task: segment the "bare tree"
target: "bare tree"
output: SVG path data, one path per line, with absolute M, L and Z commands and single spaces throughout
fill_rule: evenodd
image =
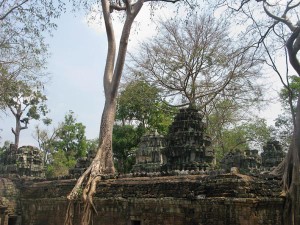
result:
M 300 204 L 299 200 L 300 192 L 300 136 L 300 93 L 299 93 L 297 106 L 296 109 L 296 117 L 294 123 L 294 132 L 292 142 L 290 147 L 286 158 L 284 162 L 283 184 L 283 188 L 286 193 L 286 198 L 284 214 L 284 224 L 288 225 L 293 225 L 300 224 Z M 282 23 L 286 25 L 289 29 L 291 33 L 290 33 L 286 43 L 286 47 L 288 52 L 289 58 L 290 63 L 300 77 L 300 64 L 297 55 L 300 49 L 300 24 L 299 19 L 295 24 L 289 19 L 287 14 L 294 10 L 300 10 L 300 2 L 296 2 L 292 0 L 288 1 L 281 15 L 276 14 L 270 11 L 269 7 L 272 6 L 265 1 L 263 1 L 263 7 L 266 14 L 273 19 L 274 19 L 274 23 Z
M 128 65 L 132 73 L 142 77 L 164 91 L 166 99 L 170 99 L 174 98 L 172 103 L 178 106 L 191 105 L 195 105 L 204 111 L 208 113 L 209 104 L 220 96 L 226 96 L 231 99 L 237 101 L 247 96 L 247 103 L 251 99 L 258 99 L 261 93 L 259 85 L 254 84 L 259 74 L 260 65 L 261 61 L 252 57 L 249 46 L 238 46 L 229 35 L 229 26 L 224 21 L 215 19 L 212 15 L 192 15 L 189 20 L 183 20 L 177 19 L 170 21 L 160 22 L 159 33 L 152 39 L 142 43 L 137 51 L 130 55 L 132 63 Z
M 282 1 L 280 0 L 275 3 L 265 0 L 255 0 L 259 3 L 253 4 L 248 0 L 244 1 L 238 6 L 233 7 L 232 1 L 223 0 L 221 3 L 230 6 L 234 11 L 246 13 L 247 15 L 251 14 L 251 19 L 255 18 L 255 22 L 261 21 L 259 22 L 260 33 L 256 43 L 257 48 L 263 45 L 265 40 L 272 34 L 278 35 L 279 34 L 286 40 L 285 45 L 289 58 L 289 63 L 300 77 L 299 49 L 300 51 L 300 27 L 299 16 L 300 2 L 294 0 Z M 300 192 L 300 141 L 300 92 L 299 94 L 298 101 L 296 109 L 295 108 L 296 116 L 294 122 L 294 129 L 292 141 L 285 159 L 273 173 L 282 175 L 283 183 L 283 191 L 286 197 L 284 212 L 284 224 L 289 225 L 293 225 L 300 224 L 300 204 L 299 200 Z M 251 24 L 246 31 L 253 31 L 253 27 Z M 282 31 L 278 33 L 278 27 Z M 258 23 L 254 25 L 256 29 Z
M 277 172 L 283 169 L 283 188 L 286 198 L 284 212 L 284 224 L 289 225 L 293 225 L 300 224 L 300 204 L 299 200 L 300 192 L 300 140 L 300 93 L 299 93 L 297 106 L 296 107 L 296 115 L 293 119 L 294 129 L 292 142 L 289 148 L 286 158 L 275 172 Z M 290 1 L 286 1 L 284 5 L 272 5 L 267 0 L 262 0 L 262 6 L 265 13 L 273 20 L 273 24 L 269 27 L 268 31 L 272 30 L 277 24 L 283 24 L 288 28 L 285 34 L 287 38 L 285 45 L 288 53 L 290 63 L 298 75 L 300 76 L 300 64 L 297 55 L 300 49 L 300 27 L 299 16 L 300 2 L 291 0 Z M 294 113 L 291 98 L 289 98 L 292 114 Z

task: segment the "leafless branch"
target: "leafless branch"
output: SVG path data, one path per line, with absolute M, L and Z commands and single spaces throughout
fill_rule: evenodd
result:
M 286 13 L 292 9 L 296 8 L 297 7 L 300 5 L 300 0 L 297 4 L 290 6 L 290 4 L 294 1 L 292 0 L 288 2 L 287 7 L 284 13 L 285 16 L 286 14 Z
M 286 46 L 287 47 L 289 56 L 290 62 L 293 67 L 300 77 L 300 64 L 297 58 L 297 54 L 299 50 L 299 48 L 294 48 L 294 43 L 297 38 L 300 38 L 300 26 L 298 26 L 293 32 L 287 41 Z
M 296 27 L 286 18 L 286 12 L 281 16 L 283 17 L 279 17 L 273 14 L 267 9 L 265 1 L 264 0 L 263 6 L 264 10 L 268 16 L 272 18 L 276 21 L 282 22 L 283 23 L 287 25 L 290 29 L 291 30 L 293 31 Z
M 16 5 L 7 11 L 4 15 L 0 17 L 0 21 L 5 19 L 11 12 L 20 7 L 24 4 L 30 0 L 25 0 L 19 4 Z
M 127 10 L 126 9 L 126 7 L 125 6 L 121 6 L 116 4 L 110 4 L 110 12 L 112 12 L 112 10 L 123 11 Z

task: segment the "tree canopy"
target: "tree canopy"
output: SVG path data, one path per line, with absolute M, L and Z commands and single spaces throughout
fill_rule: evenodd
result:
M 5 110 L 6 106 L 2 99 L 6 97 L 7 94 L 11 94 L 14 90 L 8 89 L 13 86 L 20 81 L 30 86 L 38 82 L 46 82 L 47 74 L 45 73 L 46 61 L 49 55 L 48 52 L 48 47 L 45 41 L 45 37 L 46 33 L 51 31 L 57 27 L 54 21 L 60 14 L 64 8 L 65 3 L 60 0 L 41 1 L 27 0 L 17 0 L 13 1 L 7 0 L 0 0 L 0 100 L 0 109 Z
M 122 125 L 128 124 L 137 126 L 141 126 L 145 130 L 153 130 L 155 129 L 162 134 L 166 132 L 172 120 L 173 115 L 175 110 L 171 107 L 161 98 L 159 89 L 157 87 L 153 86 L 142 80 L 135 80 L 125 84 L 125 88 L 121 90 L 121 91 L 118 97 L 117 108 L 116 121 L 122 121 Z
M 116 125 L 114 126 L 113 135 L 113 144 L 112 142 L 114 155 L 115 164 L 116 168 L 119 173 L 128 173 L 131 171 L 132 167 L 135 162 L 135 151 L 138 144 L 143 133 L 143 129 L 129 125 L 119 126 L 121 125 Z
M 69 171 L 69 169 L 74 167 L 78 158 L 86 156 L 88 150 L 93 147 L 93 143 L 86 140 L 85 127 L 82 123 L 77 121 L 73 111 L 69 111 L 65 116 L 63 122 L 62 122 L 50 132 L 42 129 L 38 126 L 36 128 L 35 137 L 39 144 L 39 146 L 44 153 L 44 161 L 47 166 L 47 176 L 54 177 L 56 176 L 67 175 Z
M 211 14 L 202 14 L 204 15 L 192 14 L 188 20 L 177 18 L 172 20 L 162 21 L 159 24 L 159 32 L 155 37 L 141 43 L 138 49 L 130 54 L 131 63 L 127 64 L 134 75 L 141 76 L 151 84 L 156 86 L 161 89 L 164 93 L 165 98 L 169 101 L 173 100 L 173 104 L 182 106 L 190 104 L 193 104 L 202 109 L 219 96 L 225 96 L 230 97 L 232 101 L 240 102 L 243 98 L 252 99 L 257 99 L 261 94 L 261 89 L 255 82 L 260 72 L 259 72 L 261 61 L 252 57 L 251 52 L 247 43 L 236 43 L 229 33 L 229 24 L 223 19 L 217 19 Z
M 6 92 L 5 96 L 2 99 L 5 105 L 10 111 L 15 118 L 15 128 L 12 128 L 12 132 L 15 137 L 15 145 L 18 146 L 20 137 L 21 130 L 27 129 L 30 120 L 38 120 L 42 117 L 47 115 L 48 111 L 46 104 L 46 100 L 47 100 L 46 96 L 42 92 L 42 88 L 38 85 L 30 86 L 22 81 L 16 81 L 9 87 L 9 92 Z M 49 120 L 45 118 L 45 121 L 48 122 Z

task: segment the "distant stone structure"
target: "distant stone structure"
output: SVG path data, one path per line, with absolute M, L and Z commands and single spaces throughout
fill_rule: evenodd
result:
M 21 176 L 40 177 L 45 177 L 45 171 L 42 152 L 38 148 L 31 146 L 23 146 L 17 149 L 15 145 L 12 144 L 7 152 L 4 152 L 0 165 L 0 174 L 13 174 Z
M 280 164 L 283 160 L 286 154 L 283 150 L 283 149 L 279 141 L 275 140 L 269 140 L 263 148 L 263 151 L 261 155 L 262 159 L 262 167 L 265 169 L 269 169 L 275 167 Z
M 263 152 L 259 156 L 258 150 L 250 150 L 240 151 L 240 150 L 228 152 L 220 162 L 222 169 L 228 172 L 230 171 L 230 168 L 235 167 L 239 168 L 242 172 L 255 172 L 253 171 L 260 172 L 270 170 L 278 165 L 282 162 L 284 158 L 286 153 L 284 152 L 282 147 L 279 141 L 273 140 L 269 140 L 263 148 Z
M 253 150 L 247 149 L 245 151 L 246 158 L 245 156 L 244 163 L 244 167 L 247 168 L 249 169 L 247 170 L 259 169 L 261 165 L 261 158 L 258 152 L 258 150 L 254 149 Z
M 257 170 L 260 168 L 261 164 L 261 158 L 258 153 L 258 150 L 246 150 L 244 151 L 238 150 L 234 151 L 231 151 L 227 153 L 221 161 L 221 168 L 228 172 L 230 171 L 232 167 L 236 167 L 237 168 L 241 171 L 246 172 Z
M 205 125 L 202 121 L 202 115 L 196 109 L 192 107 L 187 107 L 189 108 L 180 109 L 180 112 L 175 116 L 174 121 L 169 128 L 169 132 L 166 138 L 166 147 L 163 151 L 163 155 L 166 157 L 166 162 L 164 166 L 168 171 L 173 170 L 206 170 L 213 166 L 214 158 L 214 150 L 210 147 L 211 143 L 210 138 L 204 134 L 205 130 Z
M 165 146 L 165 140 L 164 136 L 159 134 L 157 131 L 154 131 L 147 134 L 146 134 L 142 137 L 136 152 L 136 163 L 133 167 L 133 172 L 159 172 L 164 161 L 163 159 L 162 152 Z
M 89 151 L 86 157 L 82 157 L 78 158 L 76 163 L 75 167 L 70 169 L 68 174 L 74 177 L 80 177 L 83 172 L 87 169 L 92 162 L 92 161 L 95 157 L 97 153 L 97 149 L 91 151 Z
M 80 157 L 82 158 L 78 158 L 77 160 L 74 168 L 69 169 L 69 173 L 71 176 L 78 177 L 84 172 L 91 162 L 88 159 L 88 157 Z

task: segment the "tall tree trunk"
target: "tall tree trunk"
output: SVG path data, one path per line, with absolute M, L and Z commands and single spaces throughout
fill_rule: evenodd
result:
M 283 170 L 283 191 L 285 192 L 286 196 L 283 219 L 284 225 L 299 225 L 300 223 L 300 160 L 299 162 L 300 156 L 300 92 L 298 95 L 298 100 L 296 110 L 296 114 L 294 126 L 294 131 L 292 141 L 286 157 L 283 163 L 278 167 L 278 171 Z M 300 77 L 300 64 L 297 58 L 297 53 L 299 52 L 300 46 L 296 43 L 299 43 L 300 39 L 300 25 L 291 31 L 293 31 L 286 44 L 286 47 L 288 51 L 290 63 Z
M 116 106 L 116 100 L 114 99 L 105 104 L 103 111 L 100 129 L 99 143 L 99 147 L 96 156 L 94 160 L 98 160 L 101 165 L 100 166 L 99 171 L 102 171 L 102 173 L 107 174 L 114 174 L 115 170 L 113 162 L 112 145 L 112 138 L 113 126 L 115 118 Z
M 294 131 L 292 142 L 285 161 L 285 168 L 283 176 L 283 187 L 286 194 L 286 199 L 284 209 L 284 216 L 283 214 L 284 221 L 284 225 L 300 225 L 300 176 L 299 178 L 300 172 L 299 170 L 300 166 L 299 158 L 300 148 L 300 93 L 298 99 L 296 110 L 296 125 Z
M 131 0 L 125 0 L 126 8 L 126 19 L 124 24 L 120 41 L 118 56 L 115 64 L 115 56 L 116 46 L 111 17 L 114 7 L 109 0 L 103 0 L 101 1 L 108 42 L 108 50 L 103 80 L 105 97 L 105 104 L 102 115 L 100 129 L 99 144 L 97 153 L 91 164 L 77 181 L 77 182 L 70 194 L 68 195 L 68 199 L 70 200 L 65 221 L 65 225 L 73 225 L 73 220 L 74 210 L 73 201 L 77 199 L 82 189 L 82 196 L 84 203 L 84 209 L 81 222 L 82 225 L 89 225 L 90 223 L 93 212 L 98 213 L 93 203 L 93 196 L 96 191 L 97 184 L 103 175 L 114 174 L 115 170 L 113 162 L 112 141 L 112 133 L 116 110 L 116 102 L 117 94 L 125 61 L 129 37 L 132 24 L 136 16 L 140 10 L 144 2 L 143 0 L 138 0 L 134 5 L 130 5 Z

